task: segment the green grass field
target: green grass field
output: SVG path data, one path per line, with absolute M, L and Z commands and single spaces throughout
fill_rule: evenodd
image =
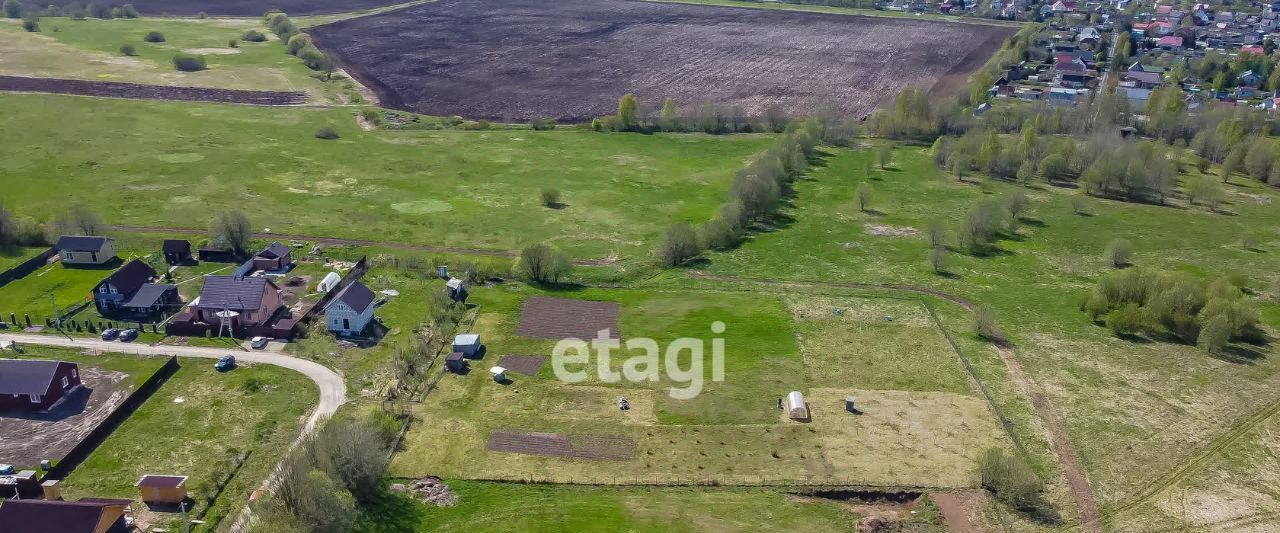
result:
M 551 241 L 578 257 L 648 256 L 651 244 L 671 223 L 706 221 L 723 200 L 731 177 L 747 157 L 768 145 L 768 136 L 604 135 L 580 131 L 361 131 L 347 109 L 268 109 L 226 105 L 201 105 L 25 95 L 0 96 L 0 135 L 25 141 L 0 146 L 0 169 L 5 170 L 6 200 L 24 213 L 48 216 L 60 212 L 69 200 L 91 201 L 109 223 L 202 228 L 222 209 L 243 209 L 249 213 L 256 228 L 285 228 L 294 233 L 471 248 L 515 249 L 534 241 Z M 544 186 L 561 189 L 565 208 L 542 207 L 539 193 Z M 343 137 L 333 142 L 312 137 L 316 127 L 333 125 Z M 75 126 L 46 119 L 51 114 L 80 116 Z M 109 177 L 114 194 L 103 194 L 94 184 Z M 31 157 L 55 146 L 67 157 Z M 39 179 L 52 173 L 62 177 L 53 182 Z
M 308 411 L 316 396 L 314 385 L 302 375 L 273 367 L 247 365 L 225 374 L 213 370 L 211 361 L 200 359 L 180 359 L 181 369 L 64 480 L 64 494 L 71 499 L 82 497 L 138 497 L 134 484 L 145 473 L 189 476 L 187 486 L 197 504 L 194 513 L 203 514 L 209 529 L 224 517 L 235 514 L 280 458 L 290 442 L 295 438 L 303 415 Z M 125 371 L 137 370 L 140 365 L 154 371 L 164 359 L 123 356 L 77 356 L 69 352 L 29 348 L 27 356 L 47 355 L 80 363 Z M 205 504 L 221 481 L 227 485 L 210 505 Z M 247 454 L 247 459 L 237 471 L 229 458 Z
M 298 59 L 286 53 L 283 44 L 256 19 L 212 19 L 204 20 L 156 19 L 72 20 L 68 18 L 42 18 L 40 33 L 25 32 L 18 24 L 0 23 L 0 74 L 129 82 L 159 85 L 188 86 L 236 89 L 306 91 L 318 102 L 343 103 L 337 95 L 350 85 L 349 80 L 322 81 Z M 205 56 L 208 70 L 189 73 L 177 71 L 170 62 L 174 55 L 183 52 Z M 233 49 L 228 43 L 252 28 L 270 36 L 266 42 L 241 42 Z M 150 30 L 164 34 L 165 42 L 157 43 L 144 42 L 143 38 Z M 125 56 L 119 51 L 123 44 L 134 45 L 136 56 Z
M 985 402 L 973 392 L 956 358 L 920 305 L 901 301 L 832 296 L 819 300 L 800 299 L 790 308 L 831 312 L 831 301 L 851 310 L 841 318 L 855 323 L 895 313 L 896 321 L 865 328 L 861 342 L 878 347 L 913 334 L 927 340 L 911 346 L 912 358 L 886 357 L 849 345 L 850 339 L 822 337 L 849 325 L 829 325 L 824 318 L 798 321 L 818 338 L 804 340 L 805 356 L 796 342 L 792 313 L 780 296 L 730 292 L 676 292 L 586 289 L 551 295 L 620 302 L 619 326 L 623 339 L 651 337 L 662 347 L 678 337 L 708 338 L 711 321 L 724 321 L 725 381 L 710 383 L 711 369 L 704 367 L 705 390 L 693 400 L 671 399 L 666 388 L 679 384 L 665 377 L 658 383 L 606 383 L 596 378 L 594 360 L 585 382 L 569 385 L 556 379 L 550 361 L 536 377 L 514 376 L 512 385 L 496 385 L 486 373 L 504 354 L 549 354 L 553 342 L 524 338 L 514 333 L 524 297 L 546 293 L 511 284 L 473 291 L 473 302 L 481 306 L 476 327 L 488 350 L 484 360 L 472 362 L 469 375 L 448 374 L 416 414 L 423 420 L 411 428 L 404 453 L 396 455 L 392 474 L 404 476 L 435 474 L 449 477 L 591 483 L 832 484 L 887 486 L 973 487 L 974 459 L 982 448 L 1007 444 Z M 486 451 L 487 438 L 495 430 L 554 432 L 573 435 L 618 435 L 636 441 L 636 458 L 624 461 L 592 461 Z M 803 390 L 814 414 L 812 424 L 787 421 L 774 402 L 791 390 Z M 936 365 L 929 378 L 883 381 L 875 376 L 909 374 L 920 365 Z M 864 413 L 859 417 L 844 412 L 844 396 L 855 395 Z M 617 396 L 627 396 L 633 409 L 623 413 L 615 407 Z M 853 369 L 875 366 L 871 375 L 852 379 Z M 622 369 L 622 355 L 616 353 L 610 368 Z

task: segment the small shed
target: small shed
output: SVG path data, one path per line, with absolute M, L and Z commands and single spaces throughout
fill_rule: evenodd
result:
M 186 265 L 193 261 L 191 244 L 188 240 L 180 239 L 165 239 L 162 244 L 162 252 L 165 258 L 166 263 L 170 265 Z
M 480 353 L 482 345 L 478 334 L 460 334 L 455 337 L 452 347 L 452 351 L 461 353 L 468 357 L 474 357 Z
M 322 293 L 327 293 L 333 290 L 340 282 L 342 278 L 337 272 L 330 272 L 317 284 L 317 292 Z
M 450 372 L 460 373 L 464 371 L 467 365 L 464 354 L 457 352 L 453 352 L 447 356 L 445 361 L 446 367 Z
M 795 420 L 808 420 L 810 417 L 810 413 L 802 393 L 798 391 L 792 391 L 787 396 L 784 403 L 784 407 L 788 417 Z
M 490 373 L 492 374 L 494 381 L 501 383 L 506 382 L 507 378 L 506 374 L 507 370 L 503 367 L 499 366 L 495 366 L 490 369 Z
M 187 491 L 185 487 L 187 476 L 160 475 L 146 474 L 136 483 L 140 490 L 143 501 L 147 503 L 162 503 L 175 504 L 183 502 L 187 497 Z
M 468 296 L 468 291 L 465 283 L 463 280 L 456 278 L 450 278 L 446 284 L 446 292 L 449 298 L 455 302 L 464 303 Z

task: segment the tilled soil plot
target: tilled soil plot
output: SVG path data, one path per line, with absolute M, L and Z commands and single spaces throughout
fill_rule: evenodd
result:
M 506 355 L 501 357 L 498 365 L 510 371 L 529 376 L 536 376 L 539 371 L 544 364 L 547 358 L 543 356 L 519 355 Z
M 120 372 L 81 366 L 79 370 L 83 384 L 46 413 L 7 411 L 0 412 L 0 463 L 31 467 L 46 459 L 56 461 L 60 459 L 83 439 L 119 405 L 128 397 L 130 390 L 117 390 L 117 385 L 128 376 Z
M 192 16 L 203 12 L 208 15 L 221 16 L 257 17 L 273 9 L 279 9 L 291 15 L 326 14 L 352 12 L 404 3 L 409 0 L 205 0 L 123 0 L 119 2 L 111 2 L 112 6 L 130 2 L 142 16 Z M 41 9 L 50 4 L 44 0 L 24 0 L 23 3 L 32 8 Z M 54 5 L 64 5 L 60 1 Z
M 307 94 L 302 92 L 254 91 L 225 89 L 161 86 L 116 82 L 107 82 L 46 78 L 34 78 L 14 76 L 0 76 L 0 91 L 33 92 L 121 98 L 212 102 L 263 105 L 298 105 L 306 102 Z
M 578 122 L 616 112 L 619 98 L 630 91 L 651 109 L 670 96 L 686 113 L 705 101 L 740 107 L 747 116 L 756 116 L 772 105 L 792 114 L 808 114 L 825 103 L 847 114 L 867 113 L 908 86 L 956 89 L 1016 29 L 1008 27 L 901 19 L 615 0 L 441 0 L 379 15 L 347 20 L 308 29 L 319 46 L 339 57 L 346 70 L 379 94 L 384 105 L 435 115 L 458 115 L 478 119 L 519 120 L 547 117 Z
M 487 445 L 487 450 L 523 454 L 603 460 L 632 460 L 635 455 L 635 443 L 631 438 L 619 436 L 595 435 L 568 436 L 554 433 L 507 431 L 494 431 L 490 435 Z
M 609 330 L 608 338 L 619 339 L 618 318 L 619 304 L 615 302 L 594 301 L 547 297 L 530 297 L 524 302 L 517 331 L 522 336 L 531 338 L 554 339 L 577 338 L 586 340 L 597 338 L 599 330 Z

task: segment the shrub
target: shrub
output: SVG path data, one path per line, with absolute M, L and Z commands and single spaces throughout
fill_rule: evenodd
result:
M 541 201 L 544 206 L 551 208 L 559 208 L 561 205 L 561 193 L 559 189 L 553 188 L 543 188 L 540 192 Z
M 120 18 L 139 18 L 139 13 L 132 4 L 125 4 L 119 8 L 120 14 Z
M 308 34 L 304 33 L 296 33 L 289 38 L 287 42 L 287 52 L 292 55 L 298 55 L 304 49 L 309 48 L 314 48 L 312 40 Z
M 1003 339 L 995 323 L 994 315 L 990 308 L 984 306 L 980 306 L 974 309 L 973 316 L 974 332 L 981 338 L 992 341 L 999 341 Z
M 1109 329 L 1118 336 L 1123 335 L 1133 335 L 1138 333 L 1146 327 L 1146 315 L 1136 303 L 1129 303 L 1121 307 L 1114 310 L 1109 313 L 1106 318 L 1106 324 Z
M 247 42 L 264 42 L 268 40 L 268 37 L 263 33 L 257 30 L 248 30 L 241 35 L 240 39 Z
M 4 0 L 3 7 L 4 13 L 7 18 L 12 18 L 16 19 L 21 17 L 22 13 L 22 4 L 17 0 Z
M 236 39 L 230 39 L 228 42 L 228 47 L 233 48 L 238 48 L 238 40 Z
M 133 56 L 137 55 L 135 47 L 131 44 L 122 44 L 119 49 L 120 53 L 125 56 Z
M 892 163 L 892 148 L 886 145 L 880 147 L 878 153 L 878 161 L 880 169 L 887 169 Z
M 540 243 L 526 247 L 522 250 L 519 258 L 517 270 L 525 280 L 536 283 L 556 283 L 572 269 L 572 263 L 562 251 L 546 244 Z
M 110 5 L 102 2 L 92 2 L 87 5 L 88 15 L 94 18 L 103 19 L 113 19 L 113 13 Z
M 700 254 L 702 250 L 697 237 L 692 227 L 687 224 L 677 224 L 668 228 L 663 238 L 659 243 L 656 253 L 656 257 L 663 266 L 672 267 L 679 265 Z
M 1043 483 L 1026 461 L 1018 457 L 1009 455 L 999 448 L 989 448 L 980 456 L 978 462 L 982 486 L 994 493 L 996 498 L 1020 510 L 1032 510 L 1037 508 L 1041 502 L 1041 493 L 1043 489 Z
M 945 247 L 946 232 L 943 223 L 940 219 L 933 219 L 928 222 L 927 231 L 927 236 L 930 247 L 934 248 Z
M 165 38 L 163 34 L 157 31 L 149 31 L 144 37 L 144 42 L 155 43 L 160 43 L 165 42 Z
M 707 249 L 722 250 L 730 248 L 738 244 L 740 237 L 738 233 L 730 223 L 721 218 L 717 218 L 703 224 L 700 229 L 700 235 L 701 241 Z
M 331 140 L 338 139 L 340 136 L 336 130 L 329 126 L 324 126 L 319 128 L 315 131 L 314 136 L 319 139 Z
M 1258 250 L 1259 243 L 1258 242 L 1257 237 L 1252 234 L 1247 233 L 1242 235 L 1241 240 L 1242 247 L 1246 250 L 1253 251 Z
M 856 194 L 859 211 L 865 212 L 869 209 L 872 197 L 872 188 L 870 184 L 866 182 L 862 182 L 856 189 Z
M 174 56 L 172 60 L 174 66 L 178 71 L 191 72 L 200 71 L 206 69 L 206 62 L 203 56 L 193 55 L 191 54 L 181 53 Z
M 1087 214 L 1088 210 L 1088 201 L 1084 196 L 1078 195 L 1073 195 L 1071 198 L 1071 206 L 1074 214 L 1081 215 Z
M 1113 239 L 1107 246 L 1105 252 L 1105 257 L 1108 263 L 1116 268 L 1122 268 L 1129 265 L 1132 253 L 1131 248 L 1131 243 L 1124 239 Z
M 532 129 L 537 131 L 554 130 L 557 126 L 557 121 L 553 118 L 544 118 L 540 119 L 536 119 L 530 120 L 529 125 Z
M 40 30 L 38 19 L 31 17 L 23 20 L 22 25 L 23 29 L 28 32 L 39 32 Z
M 935 273 L 942 274 L 947 272 L 947 267 L 946 265 L 948 252 L 945 247 L 934 247 L 930 249 L 928 258 L 929 264 Z

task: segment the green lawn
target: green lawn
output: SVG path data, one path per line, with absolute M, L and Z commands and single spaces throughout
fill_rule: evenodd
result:
M 251 215 L 254 226 L 298 233 L 471 248 L 516 249 L 533 241 L 551 241 L 578 257 L 647 257 L 652 243 L 671 223 L 706 221 L 723 201 L 732 176 L 747 157 L 769 145 L 769 136 L 606 135 L 583 131 L 361 131 L 347 109 L 271 109 L 226 105 L 145 102 L 33 95 L 7 95 L 0 99 L 0 135 L 16 141 L 0 147 L 7 201 L 27 214 L 51 218 L 76 199 L 92 203 L 109 223 L 203 228 L 218 211 L 241 208 Z M 539 191 L 546 186 L 562 190 L 564 209 L 542 207 Z M 343 137 L 333 142 L 312 137 L 316 127 L 333 125 Z M 114 193 L 102 194 L 97 184 L 108 178 Z M 58 146 L 59 157 L 31 157 Z M 47 117 L 77 115 L 74 125 Z M 40 178 L 53 174 L 61 178 L 51 182 Z
M 828 532 L 850 529 L 860 516 L 838 502 L 801 498 L 782 493 L 748 489 L 624 488 L 566 487 L 463 481 L 448 482 L 459 498 L 458 506 L 445 508 L 430 507 L 398 498 L 389 499 L 366 515 L 363 529 L 370 532 L 455 531 L 463 529 L 544 532 L 573 531 L 753 532 L 780 531 Z M 940 527 L 920 518 L 912 531 L 939 531 Z
M 55 318 L 54 308 L 55 304 L 60 315 L 91 298 L 91 292 L 99 282 L 122 264 L 117 261 L 101 267 L 65 267 L 59 262 L 45 266 L 20 279 L 14 281 L 0 288 L 0 312 L 16 314 L 21 321 L 23 314 L 29 314 L 33 323 L 43 323 L 45 318 Z
M 42 252 L 46 248 L 32 247 L 0 247 L 0 272 L 4 272 L 18 265 Z
M 180 359 L 181 369 L 126 421 L 121 425 L 64 481 L 64 494 L 71 499 L 88 496 L 137 498 L 136 482 L 144 473 L 189 475 L 187 486 L 197 504 L 195 513 L 203 514 L 210 532 L 220 519 L 235 514 L 278 461 L 296 434 L 303 416 L 315 402 L 315 386 L 301 374 L 268 366 L 246 365 L 226 374 L 215 372 L 209 359 Z M 154 370 L 164 359 L 141 359 L 124 356 L 81 357 L 58 351 L 59 358 L 113 369 L 142 362 Z M 235 473 L 210 507 L 205 504 L 218 483 Z M 247 459 L 237 472 L 228 458 L 247 454 Z
M 833 150 L 825 165 L 799 184 L 792 222 L 785 230 L 756 235 L 738 250 L 711 255 L 706 272 L 764 278 L 913 284 L 957 293 L 993 308 L 999 324 L 1014 341 L 1019 359 L 1050 395 L 1064 419 L 1104 510 L 1121 504 L 1156 477 L 1173 468 L 1247 414 L 1272 401 L 1280 378 L 1280 361 L 1271 347 L 1263 347 L 1261 356 L 1251 360 L 1219 359 L 1187 345 L 1119 340 L 1078 311 L 1079 299 L 1108 268 L 1101 254 L 1109 241 L 1120 236 L 1133 242 L 1135 264 L 1146 267 L 1183 270 L 1208 279 L 1230 273 L 1247 273 L 1264 321 L 1274 337 L 1280 324 L 1274 264 L 1280 245 L 1274 206 L 1280 194 L 1239 176 L 1227 185 L 1230 215 L 1215 214 L 1176 198 L 1171 206 L 1145 205 L 1090 198 L 1087 217 L 1073 213 L 1071 199 L 1078 191 L 1037 185 L 1025 190 L 1034 201 L 1030 221 L 1019 228 L 1016 237 L 999 242 L 1001 252 L 983 259 L 952 253 L 949 277 L 934 274 L 927 264 L 928 245 L 924 234 L 930 220 L 937 218 L 952 230 L 977 201 L 1023 187 L 1006 183 L 963 184 L 932 166 L 926 148 L 900 145 L 894 151 L 895 167 L 866 174 L 864 162 L 874 151 Z M 874 188 L 872 212 L 860 213 L 854 200 L 856 186 L 864 181 Z M 1239 244 L 1245 232 L 1258 236 L 1261 251 L 1247 251 Z M 916 235 L 887 236 L 885 230 L 917 230 Z
M 155 19 L 73 20 L 66 18 L 41 18 L 39 34 L 26 32 L 17 24 L 0 23 L 0 74 L 154 84 L 258 90 L 296 90 L 308 92 L 319 101 L 338 103 L 335 95 L 349 84 L 347 80 L 323 82 L 297 58 L 286 53 L 283 44 L 256 19 L 223 19 L 195 20 Z M 208 70 L 190 73 L 176 71 L 171 61 L 175 54 L 185 52 L 205 56 Z M 232 49 L 228 43 L 252 28 L 270 36 L 266 42 L 240 42 Z M 143 38 L 149 31 L 159 31 L 166 39 L 160 43 L 145 42 Z M 135 47 L 136 56 L 124 56 L 119 50 L 126 43 Z

